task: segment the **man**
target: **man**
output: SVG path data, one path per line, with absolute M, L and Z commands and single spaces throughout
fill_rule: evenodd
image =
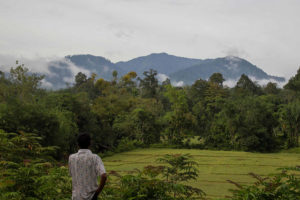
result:
M 69 171 L 72 178 L 72 200 L 96 200 L 98 196 L 101 192 L 105 184 L 107 178 L 105 169 L 103 163 L 101 159 L 98 155 L 94 154 L 88 149 L 91 143 L 91 137 L 87 134 L 80 134 L 77 140 L 80 149 L 77 153 L 70 155 L 69 160 Z M 97 180 L 97 176 L 101 176 L 101 181 L 98 187 Z

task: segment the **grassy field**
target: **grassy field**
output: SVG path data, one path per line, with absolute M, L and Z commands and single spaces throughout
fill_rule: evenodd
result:
M 222 151 L 197 150 L 179 149 L 168 149 L 152 148 L 150 149 L 141 149 L 123 153 L 117 154 L 113 156 L 104 158 L 103 160 L 106 167 L 107 171 L 114 170 L 123 173 L 130 172 L 136 168 L 141 169 L 147 165 L 160 165 L 155 160 L 165 154 L 189 153 L 199 163 L 199 177 L 197 181 L 190 182 L 191 185 L 199 187 L 206 192 L 208 198 L 213 199 L 218 199 L 230 195 L 229 188 L 236 188 L 225 180 L 231 180 L 243 184 L 250 184 L 255 180 L 248 175 L 249 172 L 253 172 L 260 175 L 267 175 L 271 173 L 277 172 L 276 168 L 300 165 L 300 155 L 292 153 L 282 153 L 266 154 L 242 152 Z

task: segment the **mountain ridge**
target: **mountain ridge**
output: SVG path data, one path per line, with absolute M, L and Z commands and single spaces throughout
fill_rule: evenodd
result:
M 142 56 L 126 61 L 122 61 L 115 63 L 116 65 L 121 67 L 122 68 L 126 68 L 129 70 L 137 72 L 138 74 L 142 74 L 145 71 L 150 69 L 151 68 L 160 72 L 160 73 L 169 74 L 171 73 L 198 63 L 201 62 L 201 59 L 189 58 L 182 57 L 171 55 L 168 54 L 163 52 L 164 53 L 153 53 L 146 56 Z
M 268 74 L 258 67 L 245 59 L 237 57 L 231 56 L 216 58 L 202 59 L 181 57 L 164 53 L 153 53 L 148 55 L 135 58 L 127 61 L 113 62 L 106 58 L 101 56 L 96 56 L 89 54 L 65 55 L 66 63 L 57 63 L 54 65 L 49 65 L 49 69 L 55 76 L 46 77 L 47 81 L 54 85 L 59 83 L 61 85 L 66 80 L 70 81 L 75 75 L 70 72 L 71 68 L 70 63 L 77 67 L 77 72 L 81 70 L 84 72 L 95 73 L 100 77 L 108 80 L 112 80 L 112 73 L 114 70 L 118 71 L 119 77 L 131 71 L 135 71 L 141 77 L 143 76 L 143 72 L 152 69 L 156 70 L 159 74 L 163 74 L 171 79 L 171 82 L 182 82 L 187 85 L 191 84 L 195 81 L 199 79 L 207 80 L 211 74 L 218 72 L 223 74 L 223 75 L 226 80 L 237 80 L 243 73 L 257 80 L 270 80 L 280 82 L 284 82 L 285 78 Z M 59 88 L 58 86 L 54 86 L 54 88 Z
M 272 79 L 279 82 L 284 82 L 286 78 L 269 75 L 261 69 L 244 59 L 237 57 L 231 56 L 222 57 L 213 59 L 205 59 L 200 63 L 185 69 L 186 70 L 181 70 L 171 74 L 170 75 L 171 80 L 176 81 L 183 81 L 187 84 L 192 84 L 196 80 L 200 78 L 206 80 L 214 73 L 221 73 L 226 80 L 235 80 L 239 79 L 242 74 L 246 74 L 247 76 L 255 78 L 257 80 L 264 80 Z

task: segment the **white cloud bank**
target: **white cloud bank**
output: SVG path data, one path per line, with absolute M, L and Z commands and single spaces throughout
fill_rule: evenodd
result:
M 50 72 L 48 68 L 49 62 L 55 59 L 56 58 L 47 58 L 37 57 L 32 59 L 23 57 L 17 57 L 9 55 L 6 55 L 0 54 L 0 70 L 2 70 L 6 72 L 9 72 L 11 68 L 14 68 L 21 64 L 24 64 L 26 68 L 27 68 L 32 72 L 45 74 L 49 74 Z M 18 61 L 18 65 L 17 66 L 16 61 Z
M 166 74 L 164 74 L 158 73 L 157 76 L 158 81 L 161 82 L 162 82 L 169 78 Z
M 263 87 L 267 85 L 269 82 L 276 83 L 279 88 L 283 88 L 283 87 L 287 82 L 289 80 L 287 80 L 284 82 L 280 82 L 274 79 L 257 79 L 254 77 L 250 76 L 249 78 L 254 82 Z M 223 84 L 223 85 L 231 88 L 235 87 L 238 81 L 238 79 L 234 80 L 235 79 L 228 79 L 230 80 L 225 80 Z
M 176 82 L 177 81 L 171 81 L 171 84 L 176 87 L 183 87 L 185 85 L 184 81 L 180 81 Z
M 55 76 L 59 76 L 60 75 L 53 72 L 52 73 L 49 67 L 51 66 L 57 68 L 67 68 L 70 72 L 70 76 L 61 77 L 63 81 L 70 84 L 74 83 L 74 78 L 77 73 L 81 72 L 89 76 L 91 75 L 91 72 L 88 70 L 80 67 L 69 61 L 68 59 L 56 57 L 51 57 L 47 58 L 43 57 L 37 57 L 29 59 L 30 58 L 19 57 L 15 57 L 10 55 L 6 55 L 0 54 L 0 71 L 9 72 L 11 68 L 14 68 L 21 64 L 24 64 L 24 67 L 28 68 L 30 73 L 36 73 L 45 75 L 51 78 L 51 77 Z M 50 88 L 54 85 L 48 81 L 44 80 L 42 80 L 42 87 Z M 16 64 L 16 61 L 18 61 L 18 64 Z
M 162 82 L 168 79 L 170 79 L 170 77 L 165 74 L 163 74 L 159 73 L 158 75 L 157 73 L 157 78 L 159 82 Z M 171 79 L 171 84 L 176 87 L 183 87 L 185 85 L 184 81 L 172 81 Z

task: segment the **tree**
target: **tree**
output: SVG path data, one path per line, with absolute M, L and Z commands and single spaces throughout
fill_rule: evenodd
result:
M 112 85 L 116 85 L 117 83 L 118 77 L 118 73 L 115 69 L 112 73 L 112 77 L 113 77 L 112 81 Z
M 195 82 L 191 87 L 188 94 L 189 98 L 190 99 L 195 103 L 200 102 L 198 101 L 204 100 L 206 92 L 208 89 L 210 85 L 209 84 L 207 81 L 200 79 L 196 81 Z
M 41 84 L 41 80 L 45 77 L 42 75 L 43 76 L 34 73 L 30 74 L 28 68 L 24 67 L 24 65 L 20 65 L 15 68 L 11 68 L 10 73 L 9 81 L 11 82 L 11 86 L 10 89 L 15 93 L 14 95 L 18 97 L 21 101 L 27 102 L 31 102 L 36 100 L 36 95 L 40 92 L 39 88 Z
M 242 74 L 235 87 L 236 91 L 243 94 L 249 94 L 251 95 L 260 94 L 260 90 L 259 86 L 256 85 L 247 75 L 243 74 Z
M 155 98 L 157 97 L 158 81 L 156 77 L 157 73 L 157 71 L 152 69 L 148 70 L 150 71 L 146 71 L 143 73 L 144 77 L 143 79 L 139 78 L 137 79 L 140 81 L 139 85 L 142 90 L 142 96 L 146 98 Z
M 280 90 L 277 88 L 277 84 L 275 83 L 269 82 L 264 89 L 264 91 L 268 94 L 278 94 Z
M 63 200 L 70 199 L 71 193 L 71 180 L 68 175 L 68 171 L 66 167 L 57 167 L 52 156 L 57 149 L 56 147 L 43 147 L 40 143 L 41 138 L 34 134 L 22 132 L 18 133 L 7 133 L 1 130 L 0 131 L 0 177 L 1 181 L 0 194 L 0 199 L 6 200 L 13 199 L 18 200 L 29 199 L 33 200 L 44 199 Z
M 220 113 L 213 120 L 210 129 L 210 134 L 205 139 L 205 144 L 209 147 L 223 149 L 232 149 L 248 151 L 271 152 L 277 150 L 279 147 L 278 139 L 273 130 L 278 126 L 278 122 L 275 116 L 276 106 L 263 97 L 246 97 L 235 99 L 228 99 L 224 105 L 224 107 Z
M 214 119 L 215 115 L 219 113 L 223 107 L 224 101 L 229 95 L 227 89 L 222 88 L 221 82 L 217 82 L 206 81 L 200 79 L 195 82 L 188 90 L 189 99 L 192 103 L 192 110 L 197 120 L 197 125 L 195 128 L 198 130 L 196 131 L 198 135 L 207 135 L 210 131 L 210 125 Z M 223 76 L 220 74 L 216 74 L 212 78 L 214 81 L 214 77 L 219 79 L 221 81 Z
M 136 83 L 134 79 L 137 77 L 137 73 L 132 71 L 128 73 L 122 77 L 120 83 L 118 84 L 122 87 L 128 89 L 126 90 L 132 94 L 132 95 L 137 96 L 138 92 L 136 87 Z
M 287 138 L 287 146 L 288 148 L 292 147 L 299 146 L 299 142 L 300 122 L 300 101 L 296 99 L 296 101 L 290 103 L 282 107 L 280 111 L 280 119 L 282 131 L 283 131 Z
M 94 73 L 93 72 L 89 78 L 88 79 L 86 75 L 81 72 L 79 72 L 75 77 L 75 83 L 74 90 L 77 92 L 85 92 L 89 95 L 90 99 L 92 99 L 96 98 L 97 94 L 97 90 L 95 86 L 96 78 L 97 75 Z
M 78 87 L 87 82 L 87 77 L 84 73 L 80 72 L 75 76 L 75 87 Z
M 171 84 L 171 82 L 169 78 L 165 79 L 162 83 L 162 86 L 169 85 Z
M 166 131 L 169 142 L 176 144 L 181 144 L 182 140 L 185 135 L 192 134 L 194 129 L 193 129 L 196 123 L 194 115 L 189 111 L 188 102 L 186 94 L 184 90 L 173 87 L 170 85 L 166 85 L 166 90 L 164 94 L 169 100 L 171 104 L 171 111 L 167 112 L 164 118 L 167 124 L 166 129 Z
M 291 78 L 290 79 L 288 82 L 284 87 L 284 89 L 289 89 L 295 91 L 300 91 L 300 66 L 299 68 L 296 75 Z
M 144 144 L 148 145 L 149 144 L 155 143 L 160 141 L 160 124 L 153 113 L 143 108 L 135 108 L 132 112 L 125 115 L 119 116 L 115 121 L 114 126 L 113 124 L 115 132 L 123 133 L 124 135 L 132 140 L 135 139 L 140 141 Z
M 224 76 L 220 73 L 215 73 L 211 75 L 209 79 L 209 82 L 216 84 L 221 87 L 223 86 L 223 82 L 226 80 L 222 77 Z
M 102 78 L 101 78 L 97 80 L 95 84 L 95 88 L 97 92 L 97 95 L 100 96 L 104 96 L 110 93 L 113 88 L 112 89 L 112 84 L 108 81 L 107 81 Z

